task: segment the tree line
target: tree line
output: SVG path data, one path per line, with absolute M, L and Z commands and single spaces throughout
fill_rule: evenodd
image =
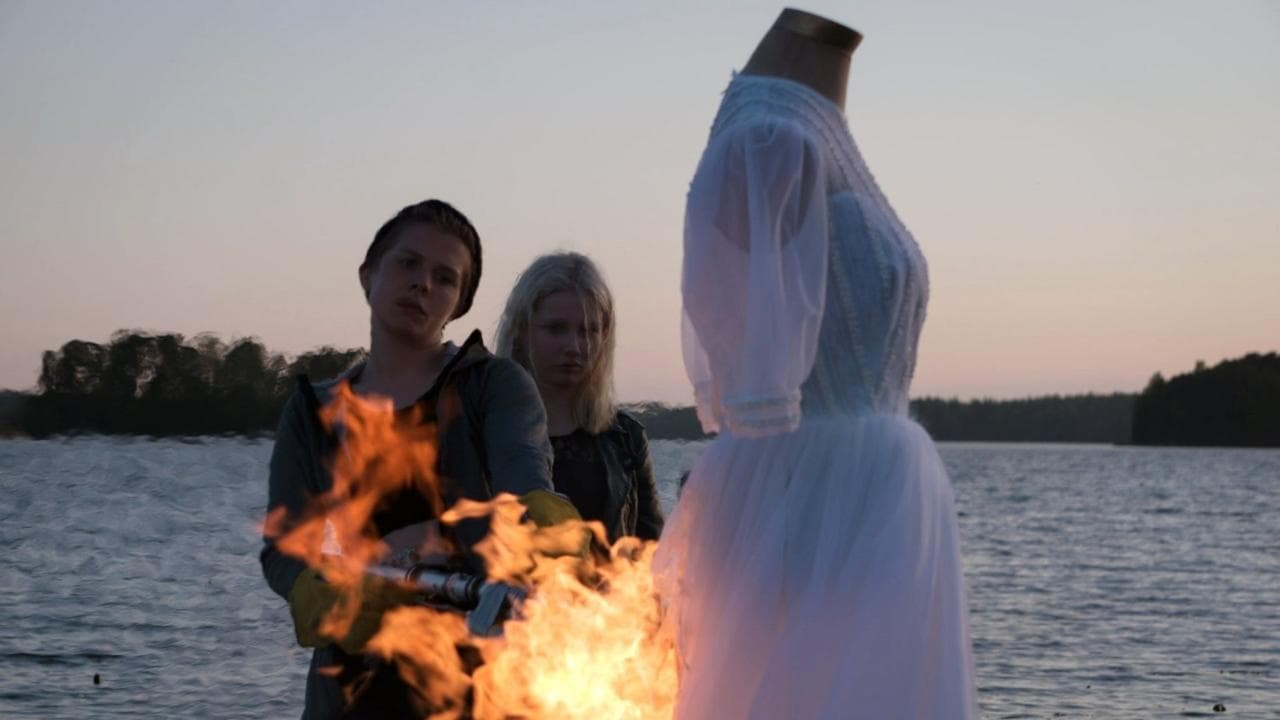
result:
M 910 413 L 936 440 L 949 441 L 1103 443 L 1121 444 L 1130 442 L 1134 402 L 1134 394 L 1115 393 L 1041 397 L 1012 400 L 988 400 L 961 401 L 956 399 L 924 398 L 912 400 Z
M 172 435 L 262 434 L 271 432 L 299 373 L 316 379 L 334 377 L 366 356 L 364 349 L 322 347 L 292 358 L 270 351 L 254 337 L 226 342 L 209 333 L 193 337 L 120 330 L 105 345 L 76 339 L 42 354 L 38 393 L 0 392 L 0 433 L 18 433 L 37 437 L 73 433 Z M 909 411 L 937 441 L 962 441 L 1131 443 L 1166 445 L 1225 445 L 1280 446 L 1280 355 L 1254 353 L 1207 368 L 1202 362 L 1192 372 L 1166 380 L 1157 373 L 1141 394 L 1053 396 L 1012 400 L 915 399 Z M 705 439 L 693 407 L 638 402 L 624 407 L 643 423 L 653 439 Z
M 957 399 L 921 398 L 910 402 L 910 415 L 926 429 L 935 440 L 944 441 L 1116 443 L 1130 443 L 1134 395 L 1117 393 L 1109 395 L 1052 396 L 1014 400 L 986 400 L 962 401 Z M 706 438 L 698 422 L 695 409 L 691 407 L 672 407 L 655 403 L 645 403 L 627 407 L 645 426 L 651 437 L 690 440 Z
M 26 399 L 16 417 L 16 429 L 36 437 L 77 432 L 113 434 L 176 435 L 256 434 L 273 431 L 297 374 L 305 373 L 313 377 L 333 377 L 364 356 L 364 350 L 323 347 L 289 360 L 279 353 L 271 353 L 255 338 L 246 338 L 227 343 L 212 334 L 201 334 L 189 340 L 178 334 L 154 334 L 121 330 L 106 345 L 76 339 L 42 355 L 38 393 Z
M 1267 354 L 1251 353 L 1239 358 L 1225 360 L 1212 367 L 1199 362 L 1193 371 L 1166 379 L 1157 372 L 1137 399 L 1134 413 L 1133 438 L 1135 443 L 1150 445 L 1186 445 L 1280 447 L 1280 355 L 1273 352 Z

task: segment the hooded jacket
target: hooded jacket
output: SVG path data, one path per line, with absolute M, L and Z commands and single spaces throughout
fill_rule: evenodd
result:
M 552 454 L 546 431 L 545 411 L 532 379 L 516 362 L 492 356 L 485 348 L 477 330 L 451 356 L 431 389 L 418 401 L 428 421 L 437 423 L 437 471 L 446 508 L 462 498 L 484 501 L 504 492 L 520 495 L 539 489 L 551 491 Z M 332 489 L 331 459 L 340 444 L 341 427 L 332 432 L 323 427 L 318 414 L 341 381 L 359 377 L 363 362 L 337 378 L 314 385 L 303 375 L 283 410 L 270 462 L 268 513 L 284 507 L 290 517 L 301 517 L 309 500 Z M 307 680 L 305 719 L 372 716 L 385 717 L 414 716 L 407 689 L 391 667 L 379 667 L 362 658 L 348 655 L 333 644 L 315 650 Z M 263 573 L 271 589 L 286 600 L 305 563 L 280 551 L 268 537 L 260 554 Z M 398 497 L 394 506 L 374 519 L 382 535 L 411 524 L 434 518 L 432 509 L 424 500 Z M 482 520 L 459 523 L 454 529 L 454 539 L 464 550 L 482 539 L 487 527 Z M 358 702 L 349 705 L 342 688 L 359 684 L 366 688 Z M 340 666 L 341 673 L 319 673 L 318 668 Z

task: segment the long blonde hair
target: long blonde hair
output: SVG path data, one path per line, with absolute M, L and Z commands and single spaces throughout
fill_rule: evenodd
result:
M 615 315 L 612 295 L 597 266 L 587 256 L 573 252 L 558 252 L 537 257 L 519 276 L 507 300 L 497 328 L 495 346 L 495 355 L 513 359 L 537 378 L 526 348 L 521 341 L 530 327 L 533 315 L 541 301 L 555 292 L 569 291 L 577 294 L 589 312 L 594 309 L 599 312 L 601 327 L 600 347 L 593 367 L 589 368 L 581 393 L 573 405 L 573 421 L 593 435 L 606 429 L 614 418 L 613 365 L 615 342 Z

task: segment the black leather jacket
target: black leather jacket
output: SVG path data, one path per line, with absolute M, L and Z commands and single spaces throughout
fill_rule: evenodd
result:
M 604 523 L 611 543 L 623 536 L 634 536 L 647 540 L 657 540 L 663 530 L 664 520 L 657 493 L 653 464 L 646 435 L 642 424 L 627 413 L 619 410 L 608 428 L 593 436 L 599 455 L 605 466 L 608 489 Z

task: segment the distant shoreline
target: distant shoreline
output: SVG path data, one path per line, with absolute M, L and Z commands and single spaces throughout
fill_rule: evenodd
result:
M 1054 396 L 1003 401 L 982 400 L 965 401 L 924 398 L 912 401 L 910 416 L 923 425 L 937 441 L 1105 443 L 1121 443 L 1129 439 L 1120 435 L 1126 429 L 1134 395 L 1120 394 L 1101 396 L 1100 395 Z M 43 435 L 24 432 L 20 424 L 25 404 L 41 397 L 33 393 L 0 392 L 0 436 L 67 437 L 86 435 L 173 438 L 235 437 L 254 438 L 271 438 L 275 432 L 266 428 L 198 433 L 168 432 L 104 432 L 96 428 L 65 427 Z M 621 403 L 620 408 L 630 414 L 645 426 L 647 435 L 652 439 L 695 441 L 714 437 L 702 431 L 693 406 L 671 406 L 655 402 Z M 1023 434 L 1003 432 L 991 423 L 989 415 L 1001 416 L 1000 408 L 1034 407 L 1041 416 L 1040 426 L 1055 425 L 1055 417 L 1064 414 L 1054 409 L 1109 402 L 1112 416 L 1104 423 L 1096 410 L 1087 425 L 1067 431 L 1059 421 L 1053 431 L 1025 434 L 1033 426 L 1024 421 L 1019 425 Z M 970 418 L 960 422 L 966 427 L 963 432 L 947 432 L 948 422 L 957 417 Z M 1098 435 L 1096 427 L 1113 426 L 1115 436 Z M 979 423 L 979 416 L 987 418 Z
M 1055 423 L 1055 409 L 1109 402 L 1120 415 L 1110 418 L 1110 425 L 1118 432 L 1127 423 L 1134 395 L 1115 394 L 1111 395 L 1054 396 L 1004 401 L 981 400 L 964 401 L 923 398 L 912 402 L 910 416 L 924 426 L 938 442 L 1025 442 L 1125 444 L 1129 438 L 1110 438 L 1085 429 L 1099 427 L 1101 418 L 1093 417 L 1088 425 L 1075 432 L 1064 432 L 1062 423 Z M 97 429 L 67 427 L 41 436 L 24 432 L 20 425 L 24 404 L 40 397 L 33 393 L 0 392 L 0 437 L 37 437 L 64 438 L 80 436 L 174 438 L 242 438 L 257 439 L 274 437 L 273 430 L 262 429 L 199 433 L 165 432 L 103 432 Z M 644 425 L 650 439 L 690 441 L 706 440 L 714 436 L 703 432 L 693 406 L 671 406 L 654 402 L 620 404 L 620 408 L 631 414 Z M 1032 406 L 1042 415 L 1041 425 L 1055 425 L 1053 432 L 1025 433 L 1034 426 L 1022 422 L 1022 434 L 1009 434 L 992 425 L 989 416 L 1001 416 L 1004 405 L 1012 408 Z M 948 418 L 971 417 L 960 421 L 967 429 L 963 432 L 946 432 Z M 974 419 L 981 415 L 989 418 L 980 427 Z
M 19 432 L 10 433 L 0 430 L 0 441 L 67 442 L 83 439 L 99 438 L 124 442 L 160 442 L 169 441 L 183 444 L 200 445 L 219 440 L 274 441 L 274 433 L 203 435 L 195 436 L 131 434 L 106 434 L 86 431 L 35 437 Z M 1002 440 L 951 440 L 932 438 L 940 446 L 979 446 L 983 445 L 1000 446 L 1054 446 L 1084 448 L 1092 447 L 1126 449 L 1210 450 L 1275 451 L 1280 449 L 1274 446 L 1212 445 L 1141 445 L 1133 443 L 1115 443 L 1080 441 Z M 650 435 L 648 440 L 680 443 L 707 442 L 715 436 L 696 439 L 658 437 Z
M 90 434 L 165 437 L 269 437 L 299 376 L 333 378 L 364 357 L 364 349 L 323 347 L 292 358 L 270 351 L 253 337 L 227 343 L 210 334 L 192 337 L 121 330 L 106 344 L 74 340 L 43 354 L 38 394 L 0 390 L 0 436 L 22 435 L 40 437 Z M 1141 393 L 1054 395 L 1004 400 L 921 397 L 910 402 L 909 414 L 939 442 L 1092 443 L 1202 447 L 1280 447 L 1280 355 L 1274 352 L 1225 360 L 1211 367 L 1199 362 L 1192 371 L 1166 379 L 1157 372 Z M 655 439 L 698 440 L 706 438 L 693 407 L 643 402 L 622 404 Z

